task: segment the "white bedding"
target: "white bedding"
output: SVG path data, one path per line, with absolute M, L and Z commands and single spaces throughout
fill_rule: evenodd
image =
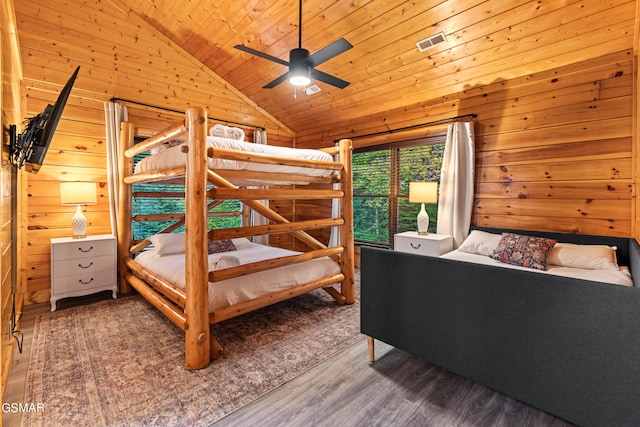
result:
M 207 136 L 207 147 L 231 149 L 240 151 L 300 159 L 324 161 L 333 161 L 332 155 L 322 151 L 309 149 L 299 149 L 259 144 L 219 137 Z M 331 175 L 331 170 L 278 165 L 221 159 L 208 159 L 208 167 L 213 170 L 243 170 L 278 173 L 302 174 L 315 177 L 319 176 L 324 177 Z M 142 173 L 178 167 L 185 164 L 186 155 L 181 150 L 181 146 L 177 145 L 163 150 L 157 153 L 146 157 L 136 164 L 134 173 Z M 259 184 L 265 181 L 254 181 Z M 286 182 L 278 182 L 278 184 L 286 184 Z
M 209 312 L 244 301 L 250 300 L 277 290 L 283 290 L 341 272 L 338 264 L 329 258 L 323 257 L 296 264 L 225 280 L 209 284 Z M 185 257 L 184 253 L 158 256 L 155 250 L 148 250 L 138 255 L 135 260 L 141 264 L 173 284 L 183 289 L 185 288 L 185 269 L 184 265 Z M 297 254 L 298 252 L 253 243 L 245 239 L 233 239 L 237 250 L 209 255 L 209 271 L 213 271 L 220 257 L 236 257 L 241 265 L 257 261 Z
M 622 267 L 618 270 L 599 270 L 564 267 L 548 264 L 546 270 L 539 270 L 503 263 L 493 259 L 485 255 L 465 252 L 459 250 L 455 250 L 440 256 L 443 258 L 451 259 L 482 264 L 522 270 L 534 273 L 558 275 L 568 277 L 627 286 L 633 286 L 633 282 L 628 268 Z

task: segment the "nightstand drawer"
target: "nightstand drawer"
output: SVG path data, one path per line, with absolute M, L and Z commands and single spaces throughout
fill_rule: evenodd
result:
M 114 263 L 114 255 L 107 255 L 90 258 L 82 258 L 58 261 L 53 269 L 54 273 L 54 278 L 58 278 L 67 276 L 91 274 L 95 272 L 107 270 L 112 272 Z
M 438 256 L 453 250 L 453 240 L 452 236 L 435 234 L 419 235 L 415 232 L 406 232 L 397 234 L 394 237 L 394 250 L 399 252 L 412 253 L 427 256 Z
M 55 244 L 53 251 L 53 262 L 64 260 L 102 256 L 115 254 L 115 240 L 83 240 L 76 242 L 76 241 L 65 243 Z
M 53 290 L 56 295 L 83 290 L 87 290 L 115 284 L 115 275 L 113 269 L 111 270 L 103 271 L 99 271 L 92 273 L 88 273 L 62 277 L 55 280 L 53 284 Z

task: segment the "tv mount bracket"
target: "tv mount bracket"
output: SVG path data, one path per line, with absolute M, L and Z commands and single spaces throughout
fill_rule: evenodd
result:
M 28 119 L 24 122 L 26 126 L 19 136 L 16 133 L 16 125 L 10 125 L 10 154 L 9 159 L 11 164 L 19 168 L 23 166 L 25 162 L 32 154 L 34 145 L 42 145 L 38 143 L 42 140 L 42 133 L 49 117 L 53 109 L 52 105 L 48 104 L 42 113 Z

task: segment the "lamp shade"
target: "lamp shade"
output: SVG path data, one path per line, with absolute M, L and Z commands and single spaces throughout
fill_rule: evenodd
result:
M 60 182 L 60 203 L 63 205 L 80 205 L 95 204 L 97 201 L 97 197 L 96 184 L 93 182 Z
M 438 199 L 437 195 L 438 183 L 436 182 L 409 182 L 409 202 L 414 203 L 435 203 Z

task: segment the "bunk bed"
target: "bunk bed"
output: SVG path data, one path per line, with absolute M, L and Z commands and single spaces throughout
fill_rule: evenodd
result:
M 246 142 L 213 144 L 213 137 L 207 135 L 207 116 L 204 108 L 190 107 L 186 111 L 184 120 L 135 145 L 133 123 L 123 122 L 120 137 L 118 214 L 119 275 L 122 291 L 131 286 L 185 333 L 185 364 L 187 369 L 201 369 L 222 354 L 222 348 L 213 334 L 210 325 L 317 289 L 324 289 L 341 304 L 355 303 L 352 186 L 351 182 L 351 140 L 342 140 L 335 146 L 318 150 L 300 150 L 283 147 L 266 147 Z M 151 182 L 184 184 L 185 215 L 157 235 L 140 241 L 133 241 L 132 224 L 136 219 L 132 214 L 133 184 Z M 208 229 L 209 210 L 224 200 L 238 200 L 270 221 L 265 225 L 246 225 L 234 228 Z M 337 203 L 339 213 L 324 218 L 290 221 L 261 202 L 265 200 L 330 200 Z M 176 148 L 183 161 L 162 163 L 162 169 L 134 170 L 133 156 L 158 149 L 178 137 L 186 141 Z M 180 243 L 184 249 L 161 259 L 159 263 L 166 264 L 180 257 L 184 262 L 178 278 L 168 279 L 166 274 L 158 273 L 151 262 L 142 262 L 151 252 L 160 250 L 162 239 Z M 291 277 L 291 270 L 303 271 L 303 276 L 288 283 L 239 293 L 240 297 L 216 299 L 211 293 L 220 293 L 223 288 L 237 289 L 245 284 L 265 283 L 269 276 Z M 305 244 L 304 252 L 272 248 L 267 256 L 265 247 L 250 241 L 252 237 L 288 233 Z M 311 235 L 310 230 L 330 227 L 339 231 L 339 243 L 329 247 Z M 234 252 L 211 251 L 211 244 L 234 247 Z M 309 274 L 312 265 L 324 264 L 319 273 Z M 257 249 L 261 255 L 240 256 L 250 249 Z M 184 234 L 174 233 L 184 224 Z

